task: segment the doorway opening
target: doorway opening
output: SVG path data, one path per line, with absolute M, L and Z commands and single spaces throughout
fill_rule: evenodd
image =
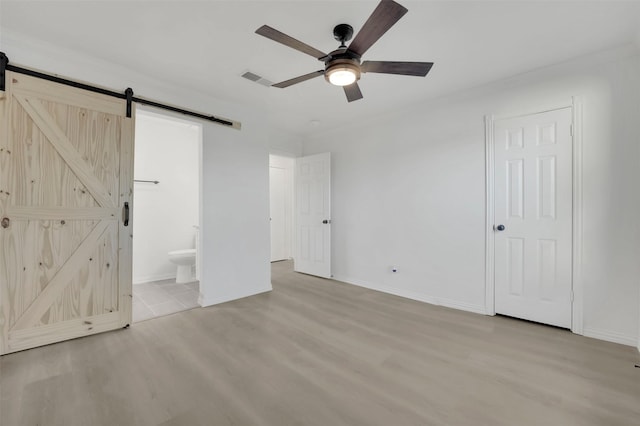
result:
M 294 228 L 293 221 L 294 223 L 294 174 L 295 158 L 288 157 L 277 155 L 269 155 L 269 162 L 270 215 L 271 245 L 271 262 L 290 260 L 293 256 Z
M 198 261 L 200 212 L 200 171 L 202 144 L 202 126 L 198 123 L 139 109 L 136 115 L 135 140 L 133 222 L 134 226 L 133 249 L 133 321 L 137 322 L 194 308 L 199 306 L 199 265 Z

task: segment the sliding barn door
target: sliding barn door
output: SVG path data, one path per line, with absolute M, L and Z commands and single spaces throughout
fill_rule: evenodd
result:
M 126 101 L 14 73 L 7 72 L 7 90 L 0 95 L 0 354 L 12 352 L 123 327 L 131 322 L 131 224 L 124 226 L 125 203 L 131 206 L 134 120 L 125 116 Z

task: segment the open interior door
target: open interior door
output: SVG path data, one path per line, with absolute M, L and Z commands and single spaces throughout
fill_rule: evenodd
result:
M 316 155 L 297 158 L 296 163 L 295 185 L 296 189 L 296 239 L 294 259 L 294 271 L 327 278 L 331 278 L 331 165 L 330 152 Z
M 15 73 L 6 74 L 6 91 L 0 93 L 0 353 L 8 353 L 126 326 L 131 320 L 131 223 L 126 220 L 132 205 L 132 182 L 134 119 L 126 117 L 126 101 Z

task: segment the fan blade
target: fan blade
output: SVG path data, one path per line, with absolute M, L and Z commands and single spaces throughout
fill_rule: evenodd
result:
M 392 0 L 382 0 L 365 23 L 350 45 L 348 49 L 353 52 L 361 56 L 385 33 L 409 10 Z
M 263 25 L 254 32 L 258 34 L 304 53 L 305 53 L 317 59 L 325 58 L 328 55 L 302 42 L 266 25 Z
M 355 101 L 363 98 L 363 96 L 357 83 L 358 82 L 355 82 L 350 85 L 346 86 L 343 86 L 345 94 L 349 102 Z
M 288 87 L 295 84 L 320 76 L 324 74 L 324 70 L 320 70 L 307 74 L 288 80 L 278 83 L 272 85 L 273 87 L 284 88 Z
M 417 76 L 426 76 L 434 64 L 430 62 L 405 62 L 383 61 L 364 61 L 361 65 L 361 71 L 366 73 L 367 72 L 404 75 Z

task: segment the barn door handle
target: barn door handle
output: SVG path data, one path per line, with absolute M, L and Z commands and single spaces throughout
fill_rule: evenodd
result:
M 128 227 L 129 221 L 129 212 L 130 214 L 129 203 L 127 202 L 124 203 L 123 212 L 123 220 L 125 228 L 127 225 Z

